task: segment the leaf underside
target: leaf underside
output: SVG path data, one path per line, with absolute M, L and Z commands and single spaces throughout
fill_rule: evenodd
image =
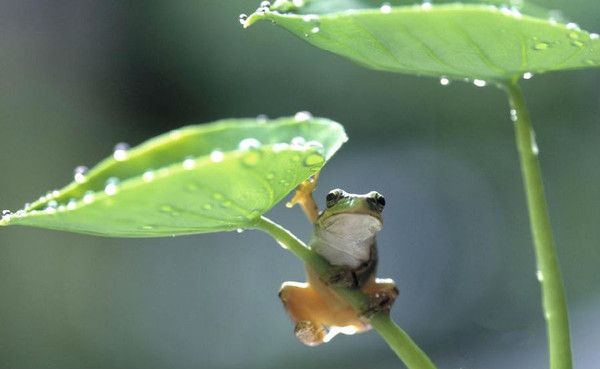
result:
M 101 162 L 84 176 L 59 191 L 52 192 L 22 210 L 2 218 L 0 225 L 23 225 L 106 236 L 137 237 L 154 237 L 223 231 L 252 227 L 253 222 L 281 200 L 300 183 L 320 170 L 325 163 L 347 139 L 342 126 L 326 119 L 307 119 L 284 118 L 267 122 L 250 119 L 230 120 L 209 124 L 185 127 L 157 137 L 125 152 L 117 153 Z
M 299 14 L 274 11 L 258 12 L 251 15 L 245 23 L 246 27 L 260 20 L 270 20 L 313 45 L 348 58 L 368 68 L 401 73 L 458 79 L 501 81 L 518 78 L 526 73 L 538 73 L 600 66 L 600 42 L 598 35 L 581 30 L 574 24 L 564 24 L 551 19 L 522 14 L 517 8 L 499 7 L 488 4 L 449 4 L 435 5 L 421 5 L 368 9 L 361 8 L 323 14 L 301 14 L 303 9 L 295 9 Z M 318 9 L 318 5 L 327 1 L 315 1 L 307 4 L 307 9 Z

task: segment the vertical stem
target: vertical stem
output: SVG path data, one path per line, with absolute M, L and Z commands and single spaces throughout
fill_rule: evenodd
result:
M 373 315 L 370 320 L 372 326 L 386 342 L 390 347 L 409 369 L 436 369 L 435 365 L 428 357 L 404 331 L 390 318 L 388 313 L 379 312 Z M 255 228 L 266 232 L 285 248 L 289 250 L 311 268 L 321 275 L 325 274 L 331 266 L 326 260 L 306 246 L 303 242 L 290 232 L 278 224 L 265 217 L 260 217 L 255 224 Z M 365 311 L 369 303 L 369 298 L 359 290 L 348 289 L 344 288 L 335 288 L 336 293 L 348 302 L 358 312 Z
M 548 214 L 543 186 L 541 171 L 538 159 L 538 150 L 528 111 L 520 88 L 515 81 L 505 84 L 511 107 L 511 117 L 515 124 L 515 133 L 526 195 L 537 266 L 537 275 L 541 285 L 544 315 L 546 322 L 549 355 L 551 369 L 572 369 L 572 363 L 567 305 Z

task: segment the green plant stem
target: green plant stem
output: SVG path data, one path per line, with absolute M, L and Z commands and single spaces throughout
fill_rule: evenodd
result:
M 540 166 L 538 159 L 538 150 L 528 111 L 521 91 L 516 82 L 510 82 L 505 85 L 511 107 L 511 116 L 515 124 L 515 134 L 527 200 L 530 223 L 534 245 L 537 267 L 537 272 L 541 285 L 544 315 L 546 322 L 549 356 L 551 369 L 572 369 L 572 363 L 567 305 L 547 209 Z
M 374 330 L 377 331 L 390 347 L 409 369 L 436 369 L 435 365 L 428 357 L 396 323 L 394 323 L 387 313 L 380 312 L 373 315 L 370 319 L 370 323 Z M 264 231 L 274 238 L 279 244 L 290 251 L 319 274 L 324 275 L 332 267 L 329 263 L 319 255 L 306 246 L 303 242 L 290 232 L 278 224 L 265 217 L 260 217 L 255 225 L 255 228 Z M 335 288 L 336 293 L 346 300 L 358 312 L 364 311 L 369 303 L 369 297 L 358 290 L 342 288 Z

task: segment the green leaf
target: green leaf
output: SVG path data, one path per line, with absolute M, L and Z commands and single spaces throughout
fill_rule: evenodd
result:
M 428 76 L 487 81 L 502 81 L 518 78 L 525 74 L 600 66 L 600 40 L 596 34 L 580 30 L 576 24 L 571 23 L 565 24 L 545 16 L 545 11 L 530 5 L 519 8 L 493 5 L 501 1 L 491 1 L 475 4 L 432 4 L 396 6 L 379 5 L 375 8 L 364 8 L 373 5 L 373 1 L 342 0 L 320 1 L 314 0 L 299 8 L 291 6 L 289 1 L 277 1 L 270 11 L 263 8 L 250 16 L 243 25 L 247 27 L 260 20 L 269 20 L 315 46 L 346 57 L 366 67 L 379 70 Z M 290 11 L 282 14 L 278 9 Z
M 86 174 L 76 174 L 75 181 L 59 191 L 52 191 L 24 209 L 3 217 L 0 225 L 22 225 L 107 236 L 138 237 L 151 237 L 225 231 L 251 227 L 257 219 L 285 197 L 296 186 L 320 170 L 325 163 L 347 139 L 342 126 L 329 120 L 313 118 L 306 113 L 298 113 L 295 118 L 283 118 L 268 122 L 251 119 L 228 120 L 210 124 L 185 127 L 159 136 L 131 149 L 115 151 L 113 156 L 104 160 Z

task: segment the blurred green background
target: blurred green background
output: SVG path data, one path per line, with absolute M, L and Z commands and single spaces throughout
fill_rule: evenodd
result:
M 136 144 L 156 134 L 184 125 L 231 117 L 291 115 L 302 109 L 344 123 L 351 139 L 324 170 L 318 192 L 320 200 L 330 188 L 340 187 L 352 192 L 381 191 L 387 198 L 386 225 L 379 238 L 381 276 L 394 278 L 402 291 L 392 314 L 442 368 L 546 368 L 545 335 L 523 192 L 506 101 L 500 90 L 455 83 L 442 88 L 436 80 L 370 71 L 316 49 L 267 23 L 243 31 L 237 16 L 258 6 L 255 0 L 146 1 L 2 0 L 0 18 L 0 207 L 14 210 L 43 193 L 68 183 L 75 165 L 92 165 L 110 153 L 116 142 Z M 279 286 L 285 280 L 303 281 L 302 264 L 265 235 L 252 232 L 148 240 L 108 239 L 17 227 L 0 229 L 0 368 L 397 368 L 401 365 L 380 338 L 372 332 L 352 337 L 343 336 L 315 349 L 304 347 L 293 338 L 292 327 L 276 296 Z M 600 70 L 541 75 L 523 83 L 537 132 L 548 199 L 569 300 L 576 368 L 597 368 L 600 362 L 600 272 L 600 171 Z M 558 8 L 585 29 L 600 32 L 599 6 L 596 0 L 545 1 L 547 7 Z M 307 240 L 312 230 L 299 210 L 279 206 L 269 215 Z

